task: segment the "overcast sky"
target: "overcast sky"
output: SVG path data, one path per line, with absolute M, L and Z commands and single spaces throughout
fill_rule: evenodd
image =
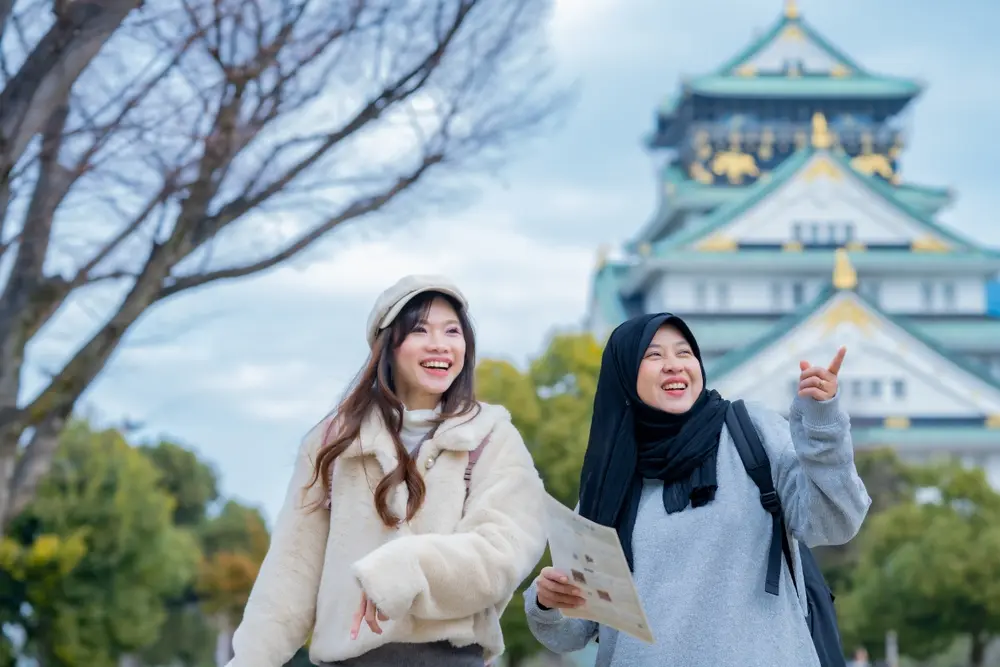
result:
M 337 234 L 306 258 L 262 277 L 210 289 L 156 309 L 132 333 L 129 343 L 85 396 L 85 406 L 104 422 L 131 419 L 145 424 L 142 437 L 168 436 L 193 447 L 218 467 L 225 492 L 262 507 L 273 518 L 283 498 L 296 448 L 304 432 L 329 410 L 365 357 L 364 322 L 373 300 L 384 287 L 408 272 L 440 271 L 451 275 L 468 293 L 483 356 L 502 356 L 520 363 L 540 350 L 552 327 L 575 325 L 583 315 L 596 248 L 602 242 L 621 242 L 642 226 L 655 209 L 654 170 L 640 140 L 651 127 L 655 105 L 676 90 L 681 75 L 704 73 L 735 53 L 779 16 L 782 0 L 558 0 L 549 32 L 561 74 L 579 82 L 580 97 L 559 130 L 524 146 L 519 157 L 466 209 L 436 217 L 433 210 L 405 227 L 367 235 Z M 910 117 L 912 138 L 903 158 L 903 178 L 910 182 L 955 187 L 960 197 L 942 219 L 985 243 L 1000 246 L 1000 160 L 997 143 L 1000 132 L 1000 45 L 994 34 L 1000 22 L 1000 3 L 984 0 L 949 3 L 926 0 L 839 1 L 800 0 L 800 9 L 813 26 L 870 70 L 920 78 L 929 85 Z

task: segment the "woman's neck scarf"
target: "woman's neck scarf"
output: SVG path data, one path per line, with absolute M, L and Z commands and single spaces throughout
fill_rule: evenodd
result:
M 616 528 L 629 565 L 633 569 L 632 535 L 644 480 L 653 479 L 663 481 L 663 502 L 666 513 L 680 512 L 688 506 L 699 507 L 713 501 L 717 487 L 716 459 L 720 435 L 729 403 L 716 392 L 705 390 L 704 367 L 696 340 L 683 320 L 669 313 L 635 317 L 620 325 L 611 335 L 603 354 L 596 393 L 590 434 L 581 474 L 579 514 L 597 523 Z M 647 405 L 639 399 L 636 389 L 639 365 L 656 331 L 665 324 L 676 327 L 688 342 L 701 367 L 704 387 L 691 408 L 684 414 L 667 413 Z

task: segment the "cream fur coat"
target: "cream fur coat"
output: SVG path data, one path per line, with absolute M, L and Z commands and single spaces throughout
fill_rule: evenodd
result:
M 419 450 L 417 465 L 426 482 L 426 500 L 412 521 L 393 529 L 386 528 L 376 514 L 372 493 L 379 480 L 397 464 L 393 440 L 377 414 L 365 421 L 360 436 L 332 467 L 332 510 L 309 511 L 312 503 L 323 496 L 319 484 L 304 492 L 327 423 L 314 428 L 302 444 L 284 505 L 276 520 L 270 547 L 233 640 L 234 656 L 228 667 L 281 667 L 310 638 L 310 659 L 315 663 L 354 658 L 384 643 L 448 641 L 457 646 L 481 644 L 488 662 L 503 652 L 499 618 L 520 583 L 529 575 L 545 549 L 543 486 L 529 453 L 505 408 L 481 403 L 481 411 L 472 419 L 468 415 L 445 422 Z M 391 621 L 382 623 L 383 635 L 376 635 L 363 624 L 357 640 L 350 639 L 352 617 L 359 605 L 362 588 Z M 463 515 L 464 475 L 469 453 L 492 431 L 491 439 L 472 471 L 471 490 Z M 390 506 L 397 516 L 404 516 L 408 495 L 404 484 L 390 493 Z

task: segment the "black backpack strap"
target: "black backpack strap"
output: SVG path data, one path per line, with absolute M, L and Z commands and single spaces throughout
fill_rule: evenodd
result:
M 791 571 L 792 562 L 787 534 L 785 527 L 780 499 L 774 487 L 769 459 L 743 400 L 738 400 L 731 403 L 726 413 L 726 424 L 747 473 L 759 490 L 761 504 L 772 517 L 772 533 L 768 556 L 765 590 L 769 594 L 778 595 L 780 578 L 781 554 L 784 552 Z

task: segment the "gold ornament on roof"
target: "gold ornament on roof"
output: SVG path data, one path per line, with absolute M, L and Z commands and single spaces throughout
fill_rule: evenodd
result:
M 705 185 L 711 185 L 714 181 L 713 175 L 699 162 L 692 162 L 689 167 L 689 175 L 698 182 Z
M 928 235 L 916 238 L 911 243 L 911 250 L 915 252 L 944 252 L 949 250 L 950 246 L 942 240 Z
M 835 181 L 840 181 L 843 177 L 842 171 L 835 165 L 831 159 L 824 155 L 820 155 L 813 158 L 812 162 L 802 173 L 802 178 L 808 182 L 823 178 L 828 178 Z
M 835 288 L 839 290 L 852 290 L 856 288 L 857 284 L 857 276 L 856 271 L 851 263 L 847 250 L 843 248 L 839 248 L 835 251 L 833 277 L 833 283 Z
M 801 29 L 795 25 L 790 25 L 785 27 L 781 34 L 781 38 L 791 41 L 803 41 L 805 37 Z
M 796 0 L 785 0 L 784 7 L 784 16 L 789 19 L 797 19 L 800 15 L 798 7 Z
M 905 416 L 891 416 L 885 418 L 883 422 L 884 427 L 888 429 L 908 429 L 911 425 L 910 419 Z
M 758 148 L 758 155 L 761 159 L 766 161 L 771 159 L 774 154 L 773 148 L 774 142 L 774 132 L 769 128 L 765 128 L 762 133 L 760 144 Z
M 738 250 L 738 243 L 733 239 L 720 234 L 714 234 L 696 245 L 696 249 L 700 251 L 715 252 L 726 252 Z
M 828 333 L 843 324 L 850 324 L 862 332 L 865 337 L 869 336 L 876 324 L 873 314 L 861 305 L 856 298 L 840 298 L 821 315 L 819 320 L 824 334 Z
M 599 246 L 597 251 L 596 266 L 597 270 L 603 269 L 607 263 L 611 248 L 610 244 L 604 243 Z
M 876 174 L 887 180 L 891 180 L 894 175 L 894 171 L 889 160 L 885 155 L 879 154 L 873 152 L 873 139 L 870 132 L 863 132 L 861 138 L 862 145 L 861 154 L 851 160 L 851 164 L 854 169 L 859 172 L 868 175 Z
M 833 143 L 833 137 L 828 128 L 827 120 L 822 112 L 815 112 L 812 118 L 812 147 L 819 149 L 829 149 Z
M 738 131 L 733 131 L 730 135 L 730 145 L 729 150 L 716 154 L 711 163 L 711 169 L 717 176 L 726 176 L 730 184 L 735 185 L 741 184 L 746 176 L 758 177 L 760 172 L 753 155 L 740 151 L 741 135 Z

